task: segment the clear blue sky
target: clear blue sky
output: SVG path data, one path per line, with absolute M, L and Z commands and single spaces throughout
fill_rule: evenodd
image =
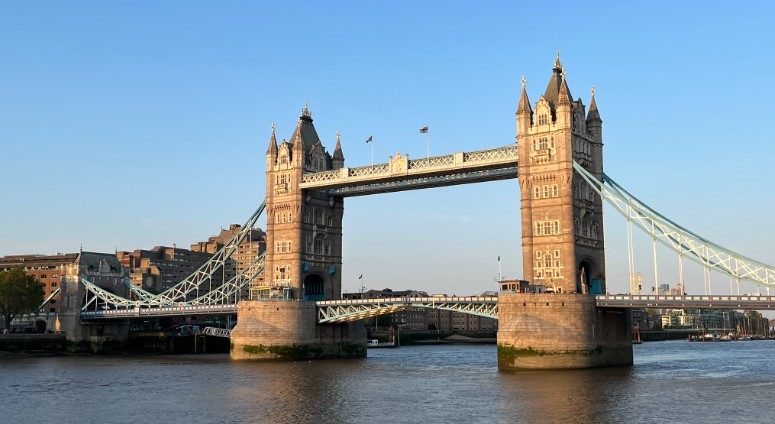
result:
M 775 263 L 772 174 L 775 89 L 768 75 L 775 66 L 775 3 L 769 2 L 595 2 L 198 2 L 0 2 L 0 188 L 0 255 L 34 253 L 129 250 L 174 244 L 183 247 L 217 233 L 221 226 L 244 222 L 265 196 L 265 153 L 273 121 L 280 138 L 288 138 L 307 99 L 323 143 L 332 152 L 339 129 L 347 166 L 368 165 L 372 148 L 363 141 L 373 134 L 375 162 L 384 162 L 398 151 L 416 158 L 426 155 L 426 140 L 416 129 L 430 125 L 431 155 L 485 149 L 513 143 L 521 76 L 525 74 L 532 103 L 545 91 L 557 49 L 561 52 L 572 94 L 588 103 L 593 84 L 604 127 L 606 172 L 661 213 L 713 241 L 767 263 Z M 345 200 L 343 290 L 358 290 L 360 273 L 367 288 L 424 289 L 432 293 L 471 294 L 494 289 L 500 255 L 505 276 L 521 277 L 519 199 L 516 180 Z M 609 291 L 627 292 L 624 220 L 606 207 Z M 675 284 L 677 256 L 660 249 L 660 282 Z M 636 262 L 647 286 L 653 281 L 650 244 L 644 237 Z M 714 291 L 728 290 L 728 279 L 715 276 Z M 695 279 L 688 291 L 702 292 L 702 281 Z

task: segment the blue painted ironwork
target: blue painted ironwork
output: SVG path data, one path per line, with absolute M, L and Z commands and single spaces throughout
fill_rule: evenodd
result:
M 737 280 L 747 279 L 766 287 L 775 287 L 775 267 L 749 258 L 710 241 L 680 226 L 657 212 L 628 192 L 620 185 L 603 172 L 601 182 L 579 164 L 574 161 L 574 169 L 589 185 L 627 219 L 635 224 L 650 236 L 681 255 L 687 257 L 709 269 L 717 270 Z
M 191 295 L 198 292 L 200 286 L 212 279 L 212 275 L 221 268 L 245 238 L 265 209 L 266 201 L 264 201 L 235 236 L 208 261 L 188 277 L 173 287 L 157 295 L 133 285 L 125 279 L 124 284 L 128 287 L 133 298 L 129 299 L 114 294 L 97 286 L 84 278 L 79 280 L 86 289 L 86 300 L 82 308 L 82 317 L 91 318 L 100 314 L 110 317 L 148 315 L 168 315 L 177 308 L 204 305 L 205 310 L 209 307 L 219 311 L 223 309 L 218 304 L 236 304 L 243 288 L 257 277 L 264 269 L 263 254 L 254 260 L 251 265 L 212 291 L 208 290 L 204 295 L 191 299 Z M 109 314 L 105 311 L 116 311 Z M 230 307 L 225 310 L 231 311 Z
M 210 327 L 206 327 L 201 330 L 200 334 L 218 337 L 230 338 L 231 332 L 233 330 L 220 328 Z
M 97 309 L 91 310 L 81 310 L 80 315 L 81 320 L 100 319 L 111 319 L 141 317 L 150 317 L 171 316 L 194 315 L 225 314 L 237 314 L 237 304 L 232 303 L 230 304 L 200 305 L 188 305 L 152 307 L 138 306 L 123 308 L 111 309 L 109 305 L 105 304 L 99 305 Z
M 36 312 L 40 312 L 45 306 L 47 304 L 57 295 L 61 292 L 61 287 L 57 287 L 40 305 L 36 310 Z
M 355 321 L 381 315 L 388 314 L 411 308 L 421 308 L 447 310 L 497 319 L 497 310 L 498 300 L 497 296 L 475 297 L 407 297 L 364 299 L 355 299 L 322 301 L 316 302 L 318 313 L 318 323 L 330 323 Z
M 236 251 L 238 247 L 247 236 L 266 207 L 266 200 L 264 200 L 259 207 L 251 216 L 238 233 L 229 240 L 214 256 L 188 277 L 183 280 L 171 288 L 161 293 L 155 297 L 155 301 L 168 305 L 174 304 L 181 301 L 185 302 L 190 294 L 195 292 L 206 282 L 211 281 L 213 274 L 224 266 L 227 259 Z
M 685 308 L 698 309 L 752 309 L 756 310 L 775 309 L 775 296 L 749 296 L 717 295 L 599 295 L 595 298 L 597 307 L 614 308 L 650 308 L 681 309 Z
M 462 173 L 452 173 L 440 176 L 418 177 L 406 178 L 401 180 L 384 182 L 377 182 L 347 187 L 332 189 L 329 192 L 330 194 L 344 197 L 350 197 L 380 193 L 385 193 L 428 188 L 444 186 L 449 186 L 499 180 L 514 179 L 518 178 L 518 171 L 516 166 L 505 168 L 466 172 Z
M 517 178 L 518 154 L 518 147 L 514 144 L 498 148 L 472 152 L 459 152 L 454 154 L 413 160 L 398 157 L 389 163 L 353 168 L 345 168 L 314 173 L 307 173 L 302 176 L 301 189 L 327 190 L 334 195 L 345 197 L 452 185 Z

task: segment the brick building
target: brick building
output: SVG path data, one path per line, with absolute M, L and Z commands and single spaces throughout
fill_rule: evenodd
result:
M 44 299 L 48 298 L 61 286 L 65 276 L 73 276 L 85 279 L 116 295 L 126 296 L 127 290 L 122 281 L 128 277 L 128 273 L 123 269 L 115 254 L 111 254 L 81 251 L 77 253 L 61 253 L 54 255 L 39 255 L 35 254 L 21 255 L 11 255 L 0 258 L 0 271 L 22 268 L 26 274 L 32 276 L 42 283 L 44 287 Z M 56 295 L 50 299 L 41 311 L 41 314 L 56 315 L 60 310 L 60 295 Z
M 260 255 L 266 251 L 266 233 L 258 228 L 254 228 L 249 231 L 232 256 L 226 261 L 225 272 L 226 281 L 232 278 L 239 273 L 249 268 Z M 242 226 L 238 224 L 231 224 L 228 230 L 222 228 L 218 235 L 210 237 L 207 241 L 198 242 L 191 245 L 191 250 L 198 252 L 205 252 L 212 256 L 222 248 L 234 237 L 242 230 Z M 261 273 L 258 277 L 253 280 L 250 285 L 254 290 L 258 290 L 263 285 L 264 277 L 264 273 Z
M 130 270 L 130 280 L 132 284 L 152 292 L 159 293 L 172 287 L 190 275 L 211 258 L 212 254 L 205 252 L 200 252 L 174 247 L 156 246 L 149 250 L 137 249 L 132 252 L 124 251 L 118 251 L 116 255 L 122 266 Z M 201 289 L 207 291 L 212 287 L 218 287 L 224 280 L 224 273 L 214 273 L 212 284 L 208 284 Z

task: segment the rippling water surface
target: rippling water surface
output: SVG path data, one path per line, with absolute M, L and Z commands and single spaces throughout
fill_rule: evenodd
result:
M 371 349 L 367 359 L 280 363 L 230 362 L 227 355 L 151 356 L 75 356 L 38 358 L 0 357 L 0 423 L 359 423 L 363 422 L 428 423 L 464 422 L 468 423 L 619 422 L 712 422 L 775 423 L 775 341 L 704 343 L 669 341 L 636 345 L 634 367 L 574 371 L 498 372 L 495 345 L 408 346 L 397 349 Z

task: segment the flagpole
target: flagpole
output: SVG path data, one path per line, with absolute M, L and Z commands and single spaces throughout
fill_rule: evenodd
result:
M 371 159 L 372 159 L 371 163 L 372 169 L 374 165 L 374 150 L 373 135 L 371 135 L 367 138 L 366 143 L 371 145 Z
M 498 260 L 499 276 L 499 286 L 502 281 L 502 274 L 501 263 L 500 256 L 498 256 Z
M 430 139 L 429 126 L 425 126 L 420 128 L 419 130 L 421 134 L 426 134 L 427 152 L 427 158 L 429 163 L 430 155 Z
M 431 133 L 427 132 L 427 157 L 429 161 L 430 155 L 430 134 Z

